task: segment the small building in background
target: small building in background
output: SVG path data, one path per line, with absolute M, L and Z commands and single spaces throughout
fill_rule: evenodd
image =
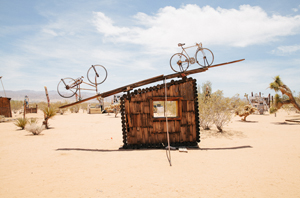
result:
M 4 115 L 6 117 L 12 117 L 11 107 L 10 102 L 11 98 L 4 97 L 0 97 L 0 115 Z

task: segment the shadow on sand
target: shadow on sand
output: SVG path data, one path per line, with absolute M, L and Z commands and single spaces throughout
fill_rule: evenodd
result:
M 258 123 L 258 121 L 249 121 L 245 120 L 247 121 L 237 120 L 237 122 L 248 123 Z
M 159 150 L 166 150 L 163 148 L 153 148 L 129 149 L 121 149 L 123 148 L 117 149 L 111 149 L 113 150 L 105 149 L 94 149 L 76 148 L 59 148 L 55 150 L 58 151 L 81 151 L 98 152 L 110 152 L 131 151 L 142 151 Z M 252 148 L 254 147 L 248 145 L 246 146 L 231 147 L 215 148 L 186 148 L 189 150 L 224 150 L 232 150 L 239 149 Z
M 272 122 L 272 124 L 279 125 L 300 125 L 300 122 L 289 122 L 283 121 L 285 122 Z

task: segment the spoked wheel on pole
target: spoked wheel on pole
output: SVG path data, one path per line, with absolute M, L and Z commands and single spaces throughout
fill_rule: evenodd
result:
M 74 79 L 68 77 L 66 78 L 61 79 L 57 86 L 57 89 L 58 93 L 61 97 L 68 98 L 69 98 L 75 95 L 78 89 L 78 85 Z
M 101 84 L 106 80 L 107 76 L 107 71 L 104 66 L 100 65 L 92 65 L 89 69 L 87 73 L 87 77 L 90 83 L 91 82 L 93 84 L 97 85 Z
M 175 54 L 171 57 L 170 62 L 171 69 L 175 72 L 183 72 L 187 70 L 189 66 L 189 61 L 187 57 L 183 54 L 181 53 L 177 53 Z
M 204 67 L 212 65 L 212 64 L 214 60 L 214 56 L 211 50 L 210 50 L 206 48 L 203 48 L 199 49 L 196 53 L 195 58 L 196 56 L 196 61 L 200 66 Z

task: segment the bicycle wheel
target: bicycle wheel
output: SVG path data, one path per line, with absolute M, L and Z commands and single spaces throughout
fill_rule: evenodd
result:
M 214 56 L 210 49 L 204 48 L 200 48 L 202 49 L 198 49 L 195 56 L 196 57 L 196 61 L 200 66 L 204 67 L 212 65 L 212 64 L 214 60 Z
M 89 69 L 87 73 L 87 77 L 90 83 L 91 82 L 93 84 L 97 85 L 101 84 L 106 80 L 107 76 L 107 71 L 104 66 L 100 65 L 92 65 Z
M 189 61 L 187 57 L 183 54 L 181 53 L 177 53 L 175 54 L 171 57 L 170 62 L 171 69 L 175 72 L 183 72 L 187 70 L 189 66 Z
M 76 83 L 74 79 L 67 77 L 68 78 L 61 79 L 57 86 L 57 91 L 60 96 L 65 98 L 69 98 L 75 95 L 78 89 L 78 85 Z

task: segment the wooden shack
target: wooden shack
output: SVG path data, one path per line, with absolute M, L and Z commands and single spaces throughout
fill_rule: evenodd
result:
M 123 142 L 124 143 L 123 148 L 154 148 L 167 146 L 167 128 L 169 133 L 170 145 L 173 146 L 198 146 L 198 142 L 200 142 L 200 129 L 198 103 L 196 80 L 191 78 L 184 78 L 184 79 L 177 81 L 172 80 L 171 82 L 166 84 L 166 89 L 164 84 L 159 85 L 144 89 L 139 89 L 126 94 L 121 97 L 121 112 L 122 120 Z M 168 97 L 165 103 L 165 93 Z
M 4 97 L 0 97 L 0 115 L 4 115 L 6 117 L 12 117 L 11 108 L 10 102 L 11 98 Z

